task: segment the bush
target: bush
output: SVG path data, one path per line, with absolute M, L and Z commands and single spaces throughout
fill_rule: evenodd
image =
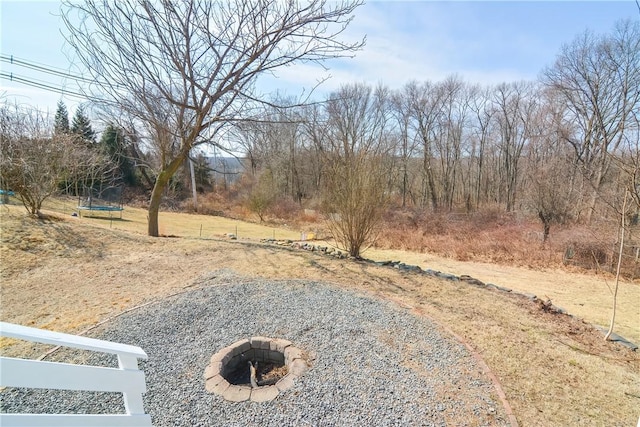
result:
M 302 209 L 299 204 L 294 201 L 288 197 L 280 197 L 275 199 L 269 208 L 269 213 L 274 217 L 278 219 L 287 221 L 291 222 L 300 220 L 302 213 Z

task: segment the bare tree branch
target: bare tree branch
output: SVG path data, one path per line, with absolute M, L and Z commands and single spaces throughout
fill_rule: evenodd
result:
M 327 59 L 351 56 L 364 45 L 364 41 L 346 42 L 340 40 L 361 0 L 337 2 L 314 0 L 303 5 L 296 1 L 264 0 L 233 0 L 225 1 L 191 0 L 178 2 L 138 0 L 87 0 L 80 4 L 65 0 L 63 16 L 68 32 L 67 41 L 73 47 L 80 62 L 96 82 L 90 90 L 104 105 L 116 107 L 142 123 L 160 153 L 161 165 L 152 194 L 149 210 L 149 235 L 158 236 L 157 214 L 164 188 L 195 146 L 214 142 L 216 135 L 228 124 L 244 117 L 248 103 L 261 99 L 254 94 L 257 77 L 294 63 L 322 63 Z

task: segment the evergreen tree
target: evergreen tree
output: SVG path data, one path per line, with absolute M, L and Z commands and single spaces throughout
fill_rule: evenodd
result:
M 68 111 L 66 106 L 61 99 L 57 104 L 57 108 L 54 119 L 54 133 L 57 135 L 69 133 L 69 122 Z
M 211 170 L 210 166 L 208 164 L 206 158 L 201 152 L 195 160 L 194 165 L 195 178 L 197 186 L 204 188 L 211 188 L 211 178 L 210 174 Z
M 85 141 L 90 143 L 95 142 L 95 133 L 92 128 L 89 118 L 85 114 L 84 109 L 81 104 L 76 110 L 72 123 L 71 128 L 71 132 L 78 135 Z
M 113 124 L 109 124 L 102 134 L 100 141 L 100 145 L 102 149 L 112 160 L 116 164 L 122 180 L 128 185 L 133 186 L 137 185 L 137 180 L 134 166 L 130 158 L 127 154 L 127 147 L 124 133 L 122 129 Z

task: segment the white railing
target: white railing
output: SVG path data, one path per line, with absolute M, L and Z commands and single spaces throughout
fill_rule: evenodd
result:
M 117 355 L 119 368 L 112 368 L 0 357 L 0 387 L 15 387 L 108 392 L 123 392 L 126 414 L 34 414 L 0 413 L 0 425 L 4 427 L 19 426 L 151 426 L 151 417 L 144 412 L 142 394 L 146 392 L 144 372 L 138 369 L 138 359 L 147 359 L 146 353 L 139 347 L 27 327 L 4 322 L 0 322 L 0 336 L 54 345 L 113 354 Z

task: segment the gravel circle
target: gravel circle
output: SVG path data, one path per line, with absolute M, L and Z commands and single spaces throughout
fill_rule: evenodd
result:
M 151 415 L 154 426 L 323 426 L 378 425 L 382 426 L 509 425 L 502 406 L 496 401 L 493 385 L 464 346 L 428 320 L 414 315 L 392 303 L 323 283 L 296 280 L 279 281 L 241 278 L 228 271 L 218 271 L 202 279 L 198 288 L 131 311 L 91 331 L 88 336 L 141 346 L 150 358 L 139 363 L 146 376 L 147 392 L 144 396 L 145 409 Z M 250 402 L 232 403 L 205 391 L 203 373 L 212 355 L 222 348 L 242 339 L 258 335 L 286 339 L 312 356 L 312 366 L 294 385 L 271 402 L 261 403 Z M 1 412 L 23 412 L 124 413 L 121 395 L 114 393 L 66 392 L 42 390 L 6 389 L 0 395 Z M 53 354 L 49 360 L 117 367 L 116 357 L 80 351 L 62 350 Z

